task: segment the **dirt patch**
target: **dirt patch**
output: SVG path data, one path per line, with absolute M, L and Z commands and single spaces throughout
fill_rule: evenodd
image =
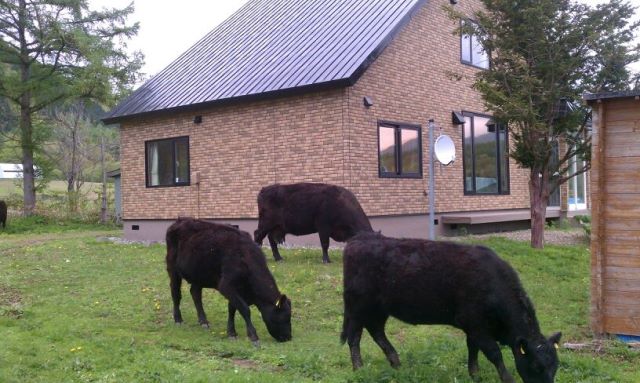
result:
M 22 317 L 23 313 L 22 304 L 22 300 L 20 292 L 16 289 L 0 284 L 0 316 L 5 316 L 12 317 L 17 319 Z
M 251 360 L 245 359 L 232 359 L 234 358 L 230 359 L 234 366 L 244 368 L 246 369 L 259 370 L 260 368 L 259 364 Z

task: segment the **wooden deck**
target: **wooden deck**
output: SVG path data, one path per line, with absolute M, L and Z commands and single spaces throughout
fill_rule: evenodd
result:
M 485 211 L 475 212 L 459 212 L 447 214 L 447 213 L 440 215 L 440 221 L 444 224 L 458 224 L 469 225 L 502 222 L 531 220 L 530 209 L 512 209 L 510 210 Z M 549 207 L 547 210 L 547 218 L 556 218 L 560 217 L 560 207 Z

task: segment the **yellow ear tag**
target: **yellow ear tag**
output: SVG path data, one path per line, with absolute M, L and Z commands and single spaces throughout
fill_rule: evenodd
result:
M 279 297 L 275 303 L 275 306 L 278 308 L 280 308 L 281 302 L 281 298 L 283 297 Z
M 554 346 L 556 350 L 559 350 L 559 347 L 558 343 L 554 343 Z
M 524 349 L 521 345 L 520 350 L 520 352 L 523 356 L 524 355 L 526 354 Z

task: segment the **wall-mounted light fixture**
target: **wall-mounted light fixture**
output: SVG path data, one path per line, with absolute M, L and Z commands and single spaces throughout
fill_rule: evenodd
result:
M 196 115 L 194 118 L 193 122 L 196 124 L 198 124 L 202 123 L 202 116 L 200 115 Z
M 452 111 L 452 123 L 455 125 L 461 125 L 465 124 L 465 119 L 462 113 L 457 111 Z
M 363 99 L 364 106 L 368 108 L 374 105 L 374 103 L 373 99 L 367 96 L 366 95 Z

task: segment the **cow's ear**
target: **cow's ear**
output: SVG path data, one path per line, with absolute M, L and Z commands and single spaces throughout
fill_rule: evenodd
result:
M 521 355 L 527 355 L 528 351 L 528 344 L 527 340 L 521 337 L 517 337 L 516 339 L 515 346 L 517 353 Z
M 559 349 L 559 344 L 562 333 L 560 332 L 558 332 L 554 334 L 547 340 L 553 344 L 556 349 Z
M 282 294 L 278 299 L 275 304 L 276 307 L 280 309 L 281 308 L 285 307 L 286 303 L 287 303 L 288 299 L 286 295 Z

